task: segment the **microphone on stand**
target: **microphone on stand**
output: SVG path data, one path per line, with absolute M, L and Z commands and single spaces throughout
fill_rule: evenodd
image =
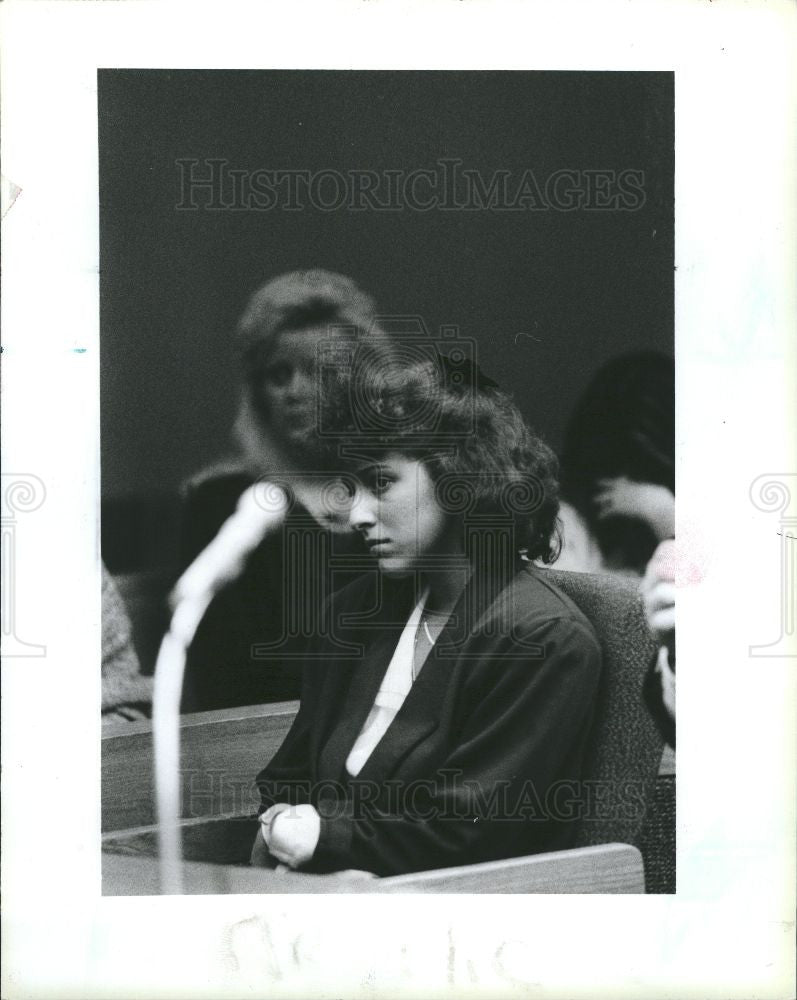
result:
M 155 779 L 161 883 L 161 893 L 178 894 L 182 892 L 181 846 L 179 822 L 180 802 L 179 760 L 180 756 L 180 707 L 187 652 L 204 614 L 212 600 L 224 586 L 238 578 L 248 558 L 267 535 L 283 524 L 290 505 L 288 496 L 282 487 L 273 483 L 260 481 L 248 488 L 239 499 L 235 512 L 226 520 L 214 538 L 180 577 L 169 600 L 173 611 L 169 629 L 162 641 L 155 668 L 153 696 L 153 728 Z
M 202 601 L 204 594 L 212 597 L 241 574 L 247 559 L 269 532 L 281 526 L 288 511 L 289 500 L 283 488 L 271 482 L 260 481 L 247 488 L 240 497 L 234 512 L 223 524 L 215 536 L 179 578 L 171 594 L 170 603 L 174 611 L 182 604 Z

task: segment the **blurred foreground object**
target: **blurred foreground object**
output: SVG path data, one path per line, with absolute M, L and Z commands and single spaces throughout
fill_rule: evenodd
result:
M 131 625 L 122 599 L 111 575 L 103 563 L 102 568 L 102 709 L 103 723 L 137 720 L 149 717 L 152 700 L 152 678 L 141 675 L 139 661 L 133 645 Z
M 646 676 L 643 692 L 645 700 L 662 735 L 670 746 L 675 747 L 675 541 L 667 540 L 658 546 L 646 570 L 640 589 L 648 623 L 659 648 Z

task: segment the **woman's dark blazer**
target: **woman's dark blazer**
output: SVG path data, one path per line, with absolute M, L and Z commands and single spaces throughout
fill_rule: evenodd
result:
M 321 816 L 321 833 L 313 858 L 301 870 L 321 872 L 355 868 L 387 875 L 528 854 L 568 846 L 578 817 L 579 783 L 601 666 L 601 652 L 592 626 L 574 604 L 528 564 L 506 586 L 489 574 L 475 573 L 394 720 L 355 779 L 347 774 L 344 763 L 365 721 L 411 609 L 412 591 L 406 583 L 392 583 L 371 572 L 333 595 L 327 604 L 323 632 L 305 667 L 300 710 L 280 750 L 257 778 L 263 810 L 276 802 L 313 803 Z

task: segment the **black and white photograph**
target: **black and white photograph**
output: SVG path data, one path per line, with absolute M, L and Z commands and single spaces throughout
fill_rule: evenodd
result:
M 674 681 L 675 396 L 673 346 L 673 77 L 671 73 L 204 71 L 104 70 L 98 75 L 103 607 L 103 886 L 105 892 L 675 892 Z
M 211 5 L 97 0 L 8 0 L 0 6 L 2 162 L 2 988 L 9 1000 L 452 997 L 788 999 L 794 995 L 797 442 L 795 435 L 797 16 L 790 0 L 646 0 L 301 0 Z

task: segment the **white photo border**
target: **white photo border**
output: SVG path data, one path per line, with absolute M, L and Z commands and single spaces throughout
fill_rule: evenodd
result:
M 775 640 L 783 596 L 779 517 L 750 498 L 754 480 L 797 473 L 795 398 L 795 9 L 789 2 L 538 3 L 502 0 L 453 3 L 446 0 L 202 5 L 7 1 L 3 6 L 3 170 L 11 203 L 3 221 L 3 471 L 39 480 L 45 495 L 14 527 L 13 628 L 42 654 L 8 657 L 3 664 L 3 996 L 10 997 L 474 996 L 775 998 L 794 995 L 794 751 L 797 657 L 750 656 L 750 647 Z M 99 818 L 100 673 L 98 220 L 96 70 L 121 68 L 512 69 L 674 70 L 676 107 L 676 310 L 678 538 L 688 539 L 704 573 L 679 596 L 678 892 L 674 897 L 533 896 L 423 897 L 279 897 L 103 898 L 100 893 Z M 32 506 L 39 488 L 28 478 Z

